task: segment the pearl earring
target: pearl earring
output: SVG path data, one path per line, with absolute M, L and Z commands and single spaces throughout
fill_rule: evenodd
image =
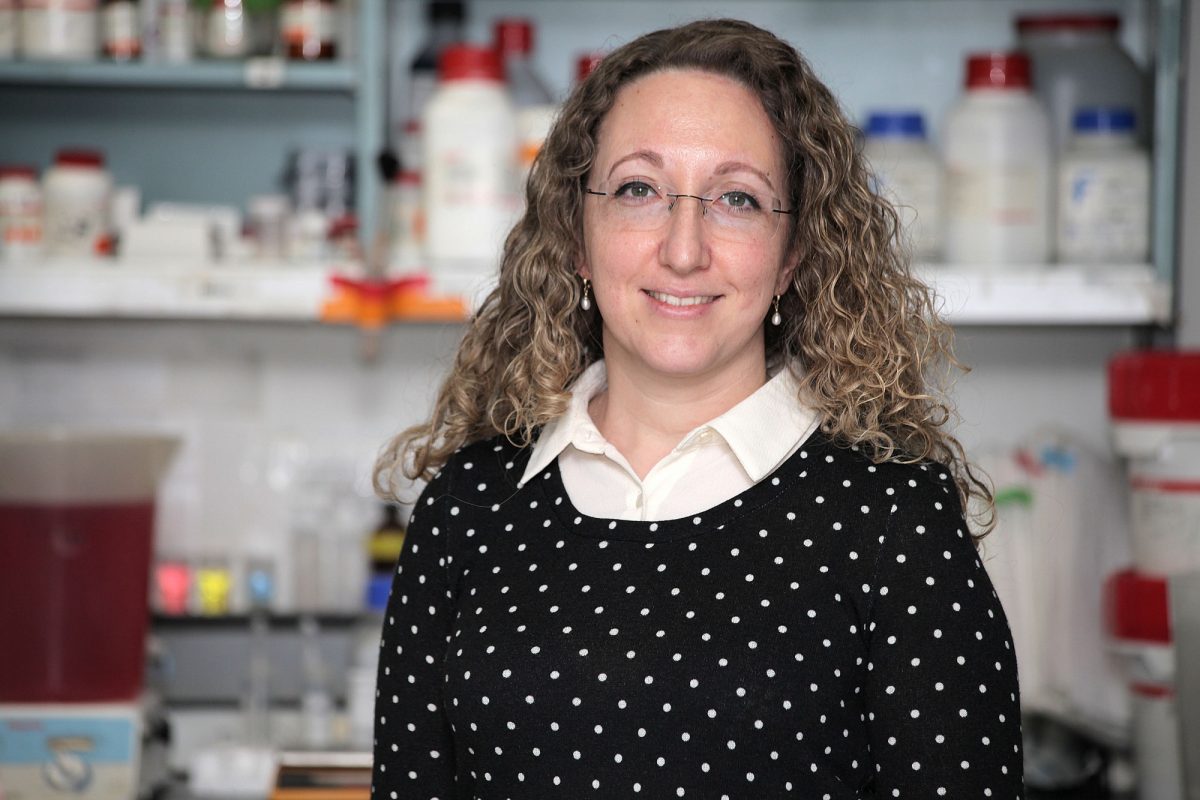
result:
M 780 295 L 776 295 L 773 301 L 774 311 L 771 317 L 771 323 L 775 326 L 780 326 L 782 323 L 782 317 L 779 310 Z
M 579 305 L 583 311 L 589 311 L 592 305 L 589 293 L 590 281 L 584 277 L 583 282 L 583 295 Z

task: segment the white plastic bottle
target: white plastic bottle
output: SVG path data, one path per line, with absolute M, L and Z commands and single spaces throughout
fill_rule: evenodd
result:
M 942 166 L 927 140 L 923 116 L 918 112 L 879 112 L 869 114 L 865 134 L 864 154 L 870 163 L 877 184 L 876 189 L 896 205 L 905 233 L 911 242 L 913 258 L 925 262 L 936 261 L 940 256 L 942 247 L 943 201 Z
M 169 63 L 185 63 L 191 61 L 194 55 L 196 42 L 195 23 L 193 17 L 194 13 L 189 0 L 160 0 L 157 7 L 157 56 L 161 61 Z
M 44 210 L 45 215 L 43 232 L 46 255 L 53 257 L 95 257 L 110 234 L 110 214 L 113 186 L 111 177 L 104 167 L 103 155 L 97 151 L 85 150 L 65 150 L 57 153 L 54 165 L 44 173 L 43 182 Z
M 1060 262 L 1140 264 L 1149 261 L 1150 195 L 1150 165 L 1148 155 L 1136 146 L 1134 113 L 1130 109 L 1086 108 L 1077 111 L 1074 118 L 1074 136 L 1059 165 L 1057 227 L 1057 252 Z
M 1047 115 L 1030 90 L 1030 61 L 1021 53 L 987 53 L 968 56 L 965 95 L 948 114 L 944 139 L 944 153 L 946 176 L 945 260 L 952 264 L 998 267 L 1045 264 L 1049 260 L 1052 224 L 1052 164 L 1050 131 Z
M 0 60 L 7 60 L 15 58 L 18 53 L 18 31 L 19 27 L 18 14 L 18 5 L 17 0 L 0 0 Z
M 371 746 L 373 738 L 375 696 L 381 635 L 391 584 L 392 575 L 372 576 L 368 583 L 366 595 L 367 607 L 356 630 L 353 644 L 354 648 L 346 674 L 346 702 L 351 746 L 367 749 Z
M 428 266 L 437 292 L 464 297 L 470 308 L 475 309 L 495 284 L 503 242 L 514 216 L 517 131 L 515 116 L 504 82 L 498 53 L 490 47 L 462 44 L 447 48 L 439 62 L 439 84 L 426 109 L 424 124 L 424 170 L 423 193 L 427 226 L 426 249 Z
M 99 49 L 99 0 L 40 0 L 36 3 L 24 3 L 21 7 L 21 20 L 20 41 L 23 56 L 28 59 L 45 60 L 77 60 L 84 61 L 96 59 Z
M 140 58 L 142 54 L 141 8 L 136 0 L 105 0 L 101 13 L 102 49 L 104 57 L 118 61 L 127 61 Z
M 41 190 L 35 168 L 22 166 L 0 166 L 0 263 L 9 264 L 30 262 L 41 252 L 43 207 Z

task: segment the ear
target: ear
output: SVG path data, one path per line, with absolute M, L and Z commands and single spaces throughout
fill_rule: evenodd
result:
M 576 272 L 582 279 L 592 280 L 592 276 L 589 265 L 584 261 L 582 261 L 577 265 Z
M 789 255 L 786 260 L 783 267 L 780 271 L 775 288 L 775 295 L 785 295 L 789 288 L 796 269 L 798 268 L 798 256 Z

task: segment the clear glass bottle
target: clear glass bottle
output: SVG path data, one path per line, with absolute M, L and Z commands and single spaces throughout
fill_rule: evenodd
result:
M 494 24 L 494 44 L 502 59 L 506 83 L 516 111 L 518 137 L 517 192 L 521 196 L 532 165 L 557 115 L 558 108 L 546 83 L 538 73 L 533 61 L 535 27 L 531 20 L 523 18 L 500 18 Z
M 1031 58 L 1034 93 L 1042 100 L 1050 115 L 1056 154 L 1066 148 L 1073 135 L 1073 115 L 1080 107 L 1127 107 L 1133 110 L 1137 125 L 1137 140 L 1144 145 L 1149 143 L 1150 101 L 1150 78 L 1119 43 L 1120 17 L 1114 14 L 1053 13 L 1020 15 L 1015 20 L 1019 48 Z
M 251 28 L 244 0 L 213 0 L 206 19 L 205 28 L 205 50 L 208 56 L 216 58 L 245 58 L 251 51 Z
M 392 578 L 392 569 L 386 574 L 372 576 L 368 582 L 366 593 L 366 607 L 356 628 L 353 643 L 353 649 L 346 674 L 346 702 L 351 747 L 369 748 L 373 739 L 375 691 L 377 679 L 380 643 Z
M 519 109 L 553 103 L 552 94 L 546 83 L 538 73 L 533 61 L 535 27 L 531 20 L 524 18 L 499 18 L 494 23 L 494 43 L 502 58 L 505 77 L 514 106 Z

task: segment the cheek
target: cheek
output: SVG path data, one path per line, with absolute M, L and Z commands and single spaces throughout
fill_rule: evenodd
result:
M 644 265 L 647 257 L 657 251 L 655 242 L 644 234 L 632 233 L 627 234 L 597 233 L 591 234 L 585 228 L 585 258 L 586 272 L 580 271 L 593 282 L 609 285 L 630 280 L 639 270 L 639 265 Z
M 725 261 L 731 268 L 730 276 L 743 290 L 748 297 L 774 296 L 782 271 L 782 259 L 778 248 L 769 247 L 755 248 L 744 247 L 739 250 L 724 253 Z

